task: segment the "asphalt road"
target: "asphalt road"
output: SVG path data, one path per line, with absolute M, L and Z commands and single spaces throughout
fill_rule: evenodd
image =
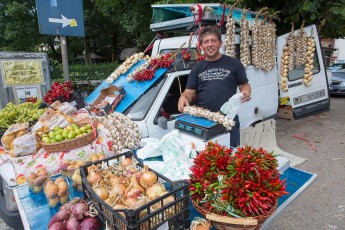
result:
M 331 111 L 305 118 L 293 121 L 277 119 L 277 126 L 276 133 L 278 146 L 285 151 L 297 156 L 307 159 L 307 161 L 295 167 L 303 170 L 314 173 L 318 175 L 315 181 L 298 197 L 287 207 L 270 227 L 269 230 L 322 230 L 345 229 L 345 97 L 331 97 Z M 303 134 L 305 139 L 315 146 L 317 152 L 305 141 L 293 137 L 294 134 Z

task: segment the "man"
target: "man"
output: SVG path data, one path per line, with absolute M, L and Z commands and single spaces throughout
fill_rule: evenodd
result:
M 222 45 L 220 30 L 213 26 L 205 26 L 200 35 L 201 48 L 205 54 L 206 58 L 195 66 L 190 73 L 185 90 L 179 98 L 178 107 L 179 111 L 183 112 L 184 107 L 189 105 L 192 100 L 195 93 L 197 97 L 196 105 L 208 109 L 213 112 L 218 112 L 223 104 L 229 100 L 236 92 L 238 86 L 240 91 L 243 95 L 242 102 L 249 101 L 251 97 L 251 88 L 248 81 L 244 67 L 238 59 L 223 55 L 219 51 Z M 233 147 L 240 145 L 240 139 L 239 120 L 237 115 L 234 119 L 237 122 L 230 132 L 230 146 Z

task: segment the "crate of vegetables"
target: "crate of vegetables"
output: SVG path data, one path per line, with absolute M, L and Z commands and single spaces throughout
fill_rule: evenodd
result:
M 161 227 L 167 229 L 182 229 L 189 228 L 190 224 L 190 216 L 189 183 L 186 181 L 172 181 L 160 174 L 150 169 L 139 162 L 132 152 L 126 152 L 81 167 L 82 182 L 84 195 L 85 198 L 91 200 L 98 212 L 98 218 L 112 229 L 158 229 Z
M 56 126 L 56 127 L 48 132 L 44 133 L 40 135 L 36 133 L 36 139 L 47 152 L 59 152 L 66 151 L 84 146 L 94 141 L 97 135 L 96 124 L 92 122 L 88 123 L 71 124 L 65 127 Z

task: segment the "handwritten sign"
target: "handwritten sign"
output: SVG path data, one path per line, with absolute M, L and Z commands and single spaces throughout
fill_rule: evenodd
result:
M 1 65 L 3 82 L 4 87 L 14 86 L 19 85 L 24 85 L 43 84 L 43 79 L 42 62 L 35 60 L 22 60 L 20 61 L 12 60 L 1 61 Z

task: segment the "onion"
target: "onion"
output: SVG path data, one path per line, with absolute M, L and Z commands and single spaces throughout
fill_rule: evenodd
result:
M 101 186 L 99 187 L 94 187 L 92 188 L 96 194 L 97 195 L 103 200 L 106 200 L 108 198 L 109 194 L 108 190 L 105 187 Z
M 150 171 L 149 170 L 147 165 L 145 165 L 145 171 L 140 177 L 140 185 L 146 189 L 154 184 L 157 180 L 158 179 L 156 174 L 154 172 Z
M 133 162 L 131 158 L 126 158 L 121 162 L 121 166 L 125 168 L 128 166 L 133 164 Z
M 110 190 L 111 193 L 118 195 L 123 195 L 125 192 L 127 188 L 125 185 L 121 184 L 116 184 L 112 185 L 112 186 Z
M 89 209 L 86 203 L 84 202 L 80 202 L 75 204 L 72 206 L 72 213 L 75 218 L 79 220 L 82 220 L 84 218 L 84 214 L 86 214 L 87 213 Z
M 137 204 L 138 202 L 137 198 L 129 198 L 125 200 L 124 199 L 123 204 L 129 208 L 129 209 L 133 209 L 137 208 Z
M 87 176 L 87 180 L 91 186 L 97 183 L 98 181 L 103 179 L 103 177 L 99 174 L 92 170 L 91 170 L 89 174 Z
M 128 198 L 136 198 L 142 194 L 146 193 L 145 192 L 144 188 L 141 187 L 138 183 L 136 177 L 136 175 L 132 175 L 131 182 L 129 186 L 127 188 L 125 192 L 125 196 Z
M 110 179 L 109 177 L 110 184 L 113 186 L 117 184 L 124 184 L 126 183 L 126 179 L 122 177 L 111 177 Z
M 66 226 L 66 230 L 77 230 L 81 223 L 81 220 L 79 220 L 73 217 L 74 218 L 69 219 L 67 222 Z
M 92 217 L 87 217 L 89 218 L 84 219 L 80 225 L 78 229 L 81 230 L 99 230 L 101 227 L 100 223 L 97 219 Z
M 70 211 L 66 210 L 61 210 L 55 214 L 50 221 L 48 225 L 48 228 L 50 228 L 54 223 L 61 222 L 68 220 L 70 217 Z
M 57 222 L 53 224 L 47 229 L 50 230 L 65 230 L 65 223 L 61 222 Z
M 121 204 L 117 204 L 113 206 L 114 211 L 115 210 L 124 209 L 128 209 L 127 206 Z M 119 212 L 119 214 L 123 216 L 124 217 L 125 217 L 125 213 L 123 212 Z
M 68 202 L 66 203 L 59 208 L 59 211 L 64 210 L 72 211 L 71 210 L 71 209 L 73 205 L 73 203 L 72 202 Z
M 150 200 L 152 200 L 158 197 L 163 193 L 166 191 L 164 186 L 158 182 L 154 184 L 151 187 L 147 188 L 146 193 L 146 194 Z

